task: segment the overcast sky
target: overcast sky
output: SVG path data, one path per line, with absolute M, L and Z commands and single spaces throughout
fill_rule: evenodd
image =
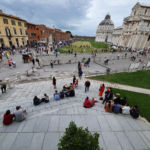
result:
M 150 5 L 150 0 L 0 0 L 0 9 L 1 9 L 6 13 L 18 16 L 30 22 L 37 24 L 44 24 L 50 27 L 54 26 L 64 31 L 69 30 L 74 34 L 72 35 L 84 35 L 95 36 L 97 27 L 99 23 L 103 20 L 106 14 L 109 13 L 111 16 L 111 18 L 114 23 L 115 27 L 121 26 L 123 21 L 123 18 L 129 16 L 131 12 L 132 7 L 136 4 L 137 1 L 141 2 L 141 3 Z

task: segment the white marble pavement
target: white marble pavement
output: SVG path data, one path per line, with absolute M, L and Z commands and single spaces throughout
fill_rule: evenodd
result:
M 103 108 L 101 101 L 97 103 L 94 107 L 90 109 L 86 109 L 82 107 L 83 102 L 86 96 L 98 98 L 98 91 L 100 82 L 92 82 L 89 93 L 84 93 L 84 79 L 79 81 L 79 86 L 76 90 L 76 96 L 72 98 L 66 98 L 62 100 L 58 101 L 54 101 L 53 98 L 54 89 L 53 89 L 51 81 L 46 81 L 29 83 L 16 85 L 13 89 L 10 89 L 7 93 L 0 96 L 0 119 L 2 123 L 3 112 L 4 113 L 6 109 L 11 109 L 9 110 L 14 111 L 16 105 L 20 105 L 27 110 L 28 114 L 27 119 L 21 123 L 15 122 L 8 126 L 4 126 L 0 122 L 0 150 L 56 150 L 59 139 L 63 134 L 66 128 L 69 124 L 71 120 L 75 121 L 78 126 L 88 127 L 91 132 L 98 132 L 100 135 L 99 141 L 100 147 L 106 150 L 150 150 L 150 126 L 146 123 L 139 119 L 135 120 L 128 116 L 122 115 L 118 115 L 111 113 L 106 113 Z M 46 104 L 42 104 L 36 107 L 32 105 L 32 100 L 35 95 L 42 97 L 43 93 L 47 93 L 51 98 L 50 103 Z M 62 89 L 62 86 L 66 83 L 70 83 L 73 79 L 59 79 L 57 82 L 57 87 L 58 91 Z

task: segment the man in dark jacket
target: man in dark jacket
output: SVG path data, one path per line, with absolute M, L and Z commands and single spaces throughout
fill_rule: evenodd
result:
M 87 80 L 85 83 L 85 92 L 89 91 L 90 83 L 91 82 Z

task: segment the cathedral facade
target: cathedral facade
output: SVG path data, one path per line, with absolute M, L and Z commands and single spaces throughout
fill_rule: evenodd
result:
M 124 19 L 122 32 L 119 39 L 118 44 L 120 46 L 126 47 L 134 49 L 139 49 L 150 48 L 150 4 L 149 6 L 140 4 L 141 3 L 137 3 L 132 9 L 130 16 L 129 16 Z M 112 42 L 115 44 L 116 42 L 117 41 Z
M 108 14 L 107 14 L 104 20 L 101 22 L 100 23 L 98 26 L 96 33 L 96 36 L 95 41 L 98 42 L 106 42 L 111 43 L 112 41 L 112 34 L 114 29 L 114 25 L 112 21 L 111 20 L 111 16 Z
M 112 43 L 117 46 L 119 45 L 120 39 L 120 38 L 122 34 L 123 29 L 122 26 L 120 27 L 118 27 L 113 30 L 112 37 Z

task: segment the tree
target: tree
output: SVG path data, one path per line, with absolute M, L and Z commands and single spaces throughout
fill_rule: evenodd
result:
M 73 38 L 73 36 L 71 32 L 72 31 L 66 31 L 66 33 L 70 33 L 71 38 Z
M 98 137 L 99 139 L 99 134 L 97 133 L 91 134 L 88 130 L 88 128 L 83 129 L 82 127 L 77 127 L 75 123 L 74 122 L 70 122 L 69 128 L 66 128 L 65 134 L 59 141 L 58 146 L 58 150 L 100 150 L 99 146 Z

